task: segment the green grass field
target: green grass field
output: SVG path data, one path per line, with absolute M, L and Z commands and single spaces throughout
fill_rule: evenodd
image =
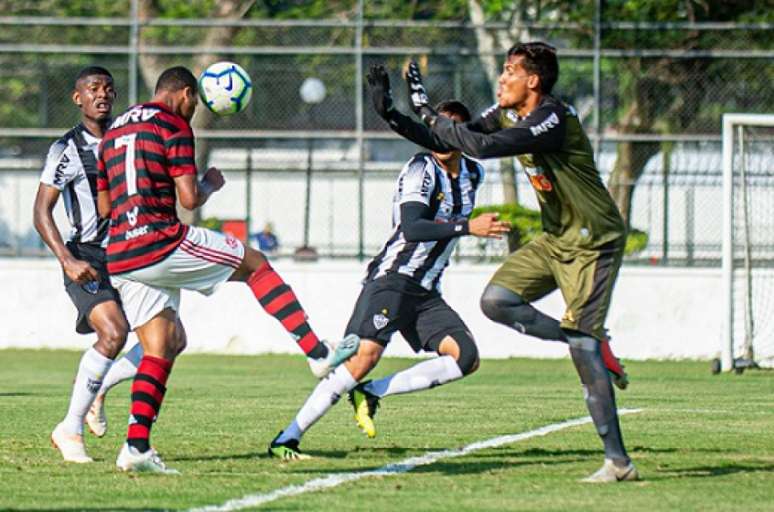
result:
M 64 413 L 79 353 L 64 351 L 0 351 L 0 510 L 164 510 L 216 505 L 247 495 L 267 493 L 334 473 L 361 472 L 434 451 L 459 448 L 473 442 L 525 431 L 587 415 L 580 387 L 569 360 L 521 360 L 484 361 L 479 372 L 461 382 L 417 394 L 385 399 L 376 418 L 379 436 L 371 441 L 357 430 L 344 399 L 307 434 L 302 446 L 315 459 L 286 464 L 265 456 L 266 445 L 291 418 L 315 383 L 301 357 L 279 356 L 246 357 L 182 356 L 176 365 L 152 441 L 170 466 L 180 470 L 183 476 L 126 475 L 115 471 L 114 464 L 125 430 L 128 407 L 128 382 L 117 387 L 108 398 L 109 432 L 102 440 L 87 434 L 87 446 L 96 463 L 88 465 L 66 465 L 49 445 L 49 432 Z M 602 464 L 601 445 L 590 424 L 421 466 L 408 473 L 365 478 L 332 488 L 279 499 L 263 506 L 271 510 L 446 510 L 619 510 L 630 511 L 693 510 L 774 510 L 774 372 L 747 372 L 743 375 L 710 375 L 708 363 L 630 362 L 628 368 L 634 384 L 618 396 L 620 407 L 643 409 L 640 413 L 621 417 L 626 444 L 644 479 L 640 482 L 597 486 L 577 482 Z M 387 359 L 374 372 L 378 376 L 412 364 L 409 360 Z

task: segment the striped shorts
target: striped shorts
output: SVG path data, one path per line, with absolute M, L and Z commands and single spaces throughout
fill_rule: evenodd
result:
M 165 259 L 149 267 L 111 276 L 111 283 L 120 294 L 123 308 L 132 330 L 143 325 L 167 308 L 179 311 L 181 289 L 196 291 L 206 295 L 212 294 L 218 285 L 228 280 L 239 266 L 244 256 L 245 246 L 233 236 L 194 226 L 190 226 L 185 237 L 177 248 Z

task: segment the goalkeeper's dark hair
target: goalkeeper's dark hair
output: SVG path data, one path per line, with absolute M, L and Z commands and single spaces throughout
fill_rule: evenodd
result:
M 104 76 L 108 77 L 113 80 L 112 74 L 105 68 L 100 66 L 89 66 L 80 70 L 76 77 L 74 81 L 74 88 L 77 87 L 78 82 L 88 77 L 95 76 Z
M 440 114 L 454 115 L 458 116 L 461 122 L 468 122 L 471 118 L 470 110 L 460 101 L 452 99 L 440 102 L 436 105 L 435 110 Z
M 174 92 L 184 89 L 186 87 L 190 87 L 194 95 L 198 89 L 197 79 L 189 69 L 183 66 L 177 66 L 169 68 L 162 72 L 156 83 L 154 94 L 164 90 Z
M 527 43 L 520 43 L 513 46 L 508 50 L 506 60 L 514 56 L 524 56 L 522 64 L 526 71 L 532 74 L 536 74 L 540 79 L 540 91 L 545 94 L 550 94 L 559 76 L 559 70 L 558 61 L 555 48 L 543 42 L 531 42 Z

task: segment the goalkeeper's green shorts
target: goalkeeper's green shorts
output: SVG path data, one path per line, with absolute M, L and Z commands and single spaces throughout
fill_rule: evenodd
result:
M 568 250 L 557 245 L 549 235 L 543 234 L 508 256 L 489 282 L 510 290 L 521 296 L 525 301 L 532 302 L 559 288 L 566 304 L 566 311 L 561 320 L 561 327 L 578 331 L 600 339 L 606 336 L 604 326 L 614 286 L 622 260 L 624 239 L 618 239 L 608 243 L 597 249 L 578 249 Z

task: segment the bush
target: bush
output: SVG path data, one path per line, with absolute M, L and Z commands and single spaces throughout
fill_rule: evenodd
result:
M 215 231 L 222 232 L 223 220 L 215 217 L 207 217 L 209 218 L 201 219 L 198 224 L 199 226 L 205 228 Z
M 542 232 L 542 227 L 541 216 L 539 211 L 529 209 L 517 204 L 506 204 L 502 205 L 488 205 L 475 208 L 472 213 L 471 219 L 483 213 L 498 213 L 500 220 L 506 221 L 511 223 L 512 229 L 507 238 L 508 242 L 509 251 L 512 252 L 524 245 Z
M 641 251 L 647 247 L 649 238 L 648 234 L 645 232 L 631 227 L 627 237 L 624 251 L 625 255 L 631 255 Z

